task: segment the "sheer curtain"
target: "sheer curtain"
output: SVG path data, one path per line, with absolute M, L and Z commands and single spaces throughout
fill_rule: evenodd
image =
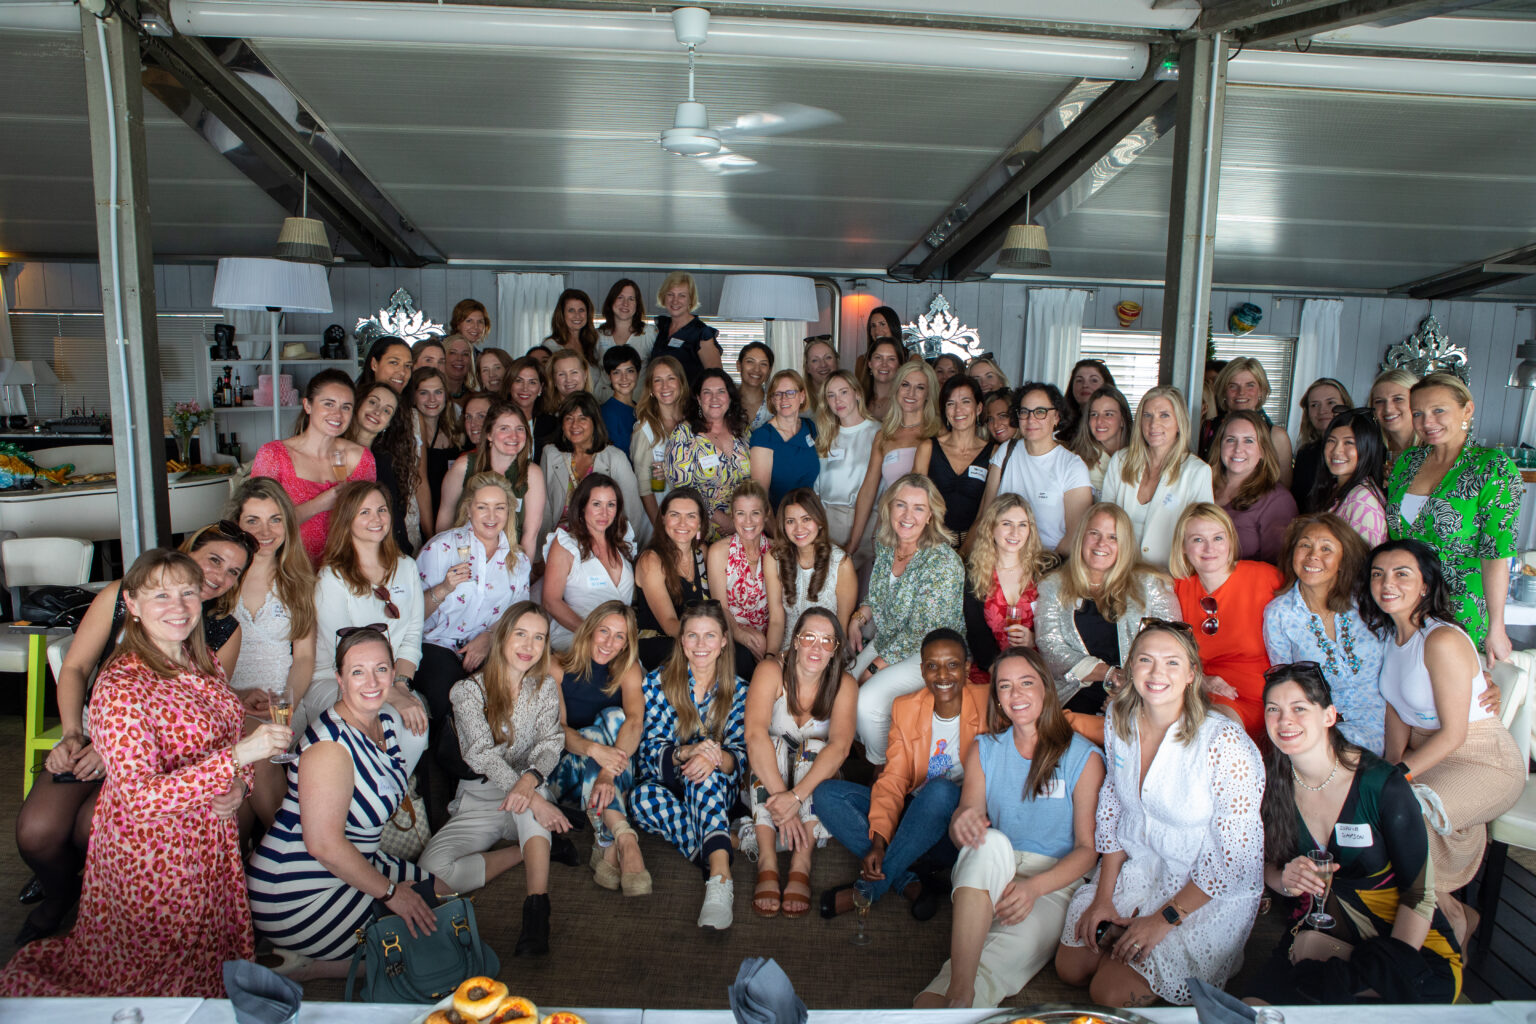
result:
M 1303 303 L 1293 366 L 1293 395 L 1299 400 L 1290 407 L 1286 431 L 1294 438 L 1299 435 L 1304 414 L 1299 404 L 1300 395 L 1316 378 L 1324 376 L 1336 377 L 1338 373 L 1340 341 L 1340 325 L 1344 302 L 1337 299 L 1308 299 Z
M 1071 369 L 1080 356 L 1082 327 L 1085 304 L 1091 293 L 1080 289 L 1032 289 L 1028 292 L 1022 379 L 1014 384 L 1032 381 L 1054 384 L 1065 391 L 1068 386 Z
M 548 336 L 552 313 L 565 286 L 563 275 L 528 273 L 497 273 L 497 311 L 493 332 L 495 345 L 518 358 Z
M 792 369 L 803 373 L 804 339 L 808 326 L 805 321 L 775 320 L 768 322 L 767 343 L 774 355 L 774 370 Z

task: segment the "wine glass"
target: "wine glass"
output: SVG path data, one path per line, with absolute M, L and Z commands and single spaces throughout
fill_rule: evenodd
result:
M 290 726 L 292 716 L 292 694 L 288 687 L 285 685 L 268 689 L 269 703 L 269 715 L 274 724 Z M 298 760 L 299 754 L 286 750 L 270 758 L 271 763 L 280 764 L 292 763 Z
M 1324 910 L 1331 887 L 1333 857 L 1330 851 L 1314 849 L 1307 853 L 1312 864 L 1324 881 L 1325 891 L 1320 901 L 1314 898 L 1313 909 L 1306 917 L 1307 923 L 1316 928 L 1325 930 L 1333 928 L 1335 924 L 1334 918 Z
M 346 482 L 348 475 L 346 454 L 340 447 L 332 450 L 331 461 L 331 466 L 334 477 L 338 483 Z
M 872 894 L 867 883 L 861 880 L 854 884 L 852 891 L 852 900 L 857 916 L 858 932 L 851 938 L 851 943 L 857 946 L 864 946 L 869 945 L 871 941 L 866 932 L 866 919 L 872 904 Z
M 456 551 L 461 562 L 469 562 L 472 554 L 472 546 L 468 543 L 461 543 L 457 545 Z M 471 565 L 470 582 L 474 581 L 473 569 Z

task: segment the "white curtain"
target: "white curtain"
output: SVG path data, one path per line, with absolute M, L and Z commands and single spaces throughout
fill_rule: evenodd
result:
M 1069 385 L 1070 371 L 1080 357 L 1083 319 L 1086 302 L 1091 293 L 1080 289 L 1031 289 L 1028 294 L 1022 378 L 1015 385 L 1030 381 L 1055 384 L 1065 391 Z
M 1305 389 L 1316 379 L 1323 376 L 1336 377 L 1338 373 L 1340 342 L 1340 325 L 1344 302 L 1338 299 L 1308 299 L 1303 303 L 1294 360 L 1292 394 L 1298 401 L 1291 404 L 1286 431 L 1294 438 L 1299 436 L 1304 413 L 1298 404 L 1302 393 L 1295 389 Z
M 769 322 L 767 343 L 774 355 L 774 370 L 792 369 L 803 373 L 804 339 L 808 325 L 804 321 L 774 320 Z
M 497 273 L 497 310 L 493 333 L 496 345 L 518 358 L 549 335 L 552 315 L 559 297 L 565 286 L 563 275 L 528 273 Z

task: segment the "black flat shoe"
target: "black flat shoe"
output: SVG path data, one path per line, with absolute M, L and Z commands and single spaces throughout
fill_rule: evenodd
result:
M 514 956 L 537 956 L 546 955 L 549 951 L 550 904 L 548 894 L 533 894 L 526 897 L 523 907 L 522 928 L 514 950 Z
M 836 905 L 837 899 L 837 894 L 844 891 L 850 890 L 854 887 L 854 883 L 846 883 L 824 890 L 821 895 L 819 901 L 819 912 L 821 917 L 825 919 L 831 919 L 840 915 Z
M 19 902 L 23 904 L 33 904 L 41 902 L 46 896 L 44 888 L 37 876 L 33 875 L 21 889 L 18 896 Z
M 920 892 L 910 905 L 911 916 L 918 921 L 927 921 L 933 918 L 938 911 L 943 891 L 930 874 L 923 873 L 919 876 Z
M 51 936 L 57 932 L 75 900 L 58 900 L 46 899 L 35 907 L 25 921 L 14 940 L 17 945 L 23 946 L 39 939 Z
M 569 838 L 559 835 L 551 836 L 550 849 L 550 857 L 552 862 L 574 867 L 581 865 L 580 856 L 575 845 Z

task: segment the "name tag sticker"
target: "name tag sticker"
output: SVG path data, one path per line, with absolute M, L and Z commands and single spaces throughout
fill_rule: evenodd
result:
M 807 434 L 805 441 L 808 448 L 815 449 L 815 439 Z
M 703 454 L 698 459 L 698 464 L 700 468 L 706 471 L 712 471 L 718 468 L 721 462 L 719 454 Z
M 670 348 L 677 348 L 681 347 L 685 344 L 685 340 L 675 336 L 669 339 L 667 347 Z
M 1164 507 L 1173 505 L 1176 499 L 1176 495 L 1171 493 L 1165 495 L 1163 503 Z
M 1065 780 L 1060 778 L 1054 778 L 1048 781 L 1043 794 L 1045 798 L 1059 799 L 1063 799 L 1067 797 L 1067 790 Z
M 894 452 L 887 453 L 882 460 L 883 464 L 891 464 L 897 461 L 900 457 L 900 451 L 892 451 Z
M 828 451 L 826 458 L 829 461 L 838 461 L 843 459 L 846 453 L 844 448 L 833 448 Z
M 1335 837 L 1339 846 L 1354 848 L 1369 848 L 1372 844 L 1371 827 L 1367 824 L 1337 823 L 1335 827 Z
M 603 587 L 607 583 L 609 578 L 605 575 L 589 575 L 587 578 L 587 585 L 589 589 L 595 589 Z
M 1048 492 L 1041 491 L 1037 493 L 1037 499 L 1044 500 L 1048 499 Z
M 652 450 L 653 461 L 663 461 L 666 456 L 666 450 L 667 446 L 665 440 L 655 445 Z
M 973 465 L 968 468 L 968 476 L 973 479 L 984 481 L 986 480 L 988 473 L 987 467 Z

